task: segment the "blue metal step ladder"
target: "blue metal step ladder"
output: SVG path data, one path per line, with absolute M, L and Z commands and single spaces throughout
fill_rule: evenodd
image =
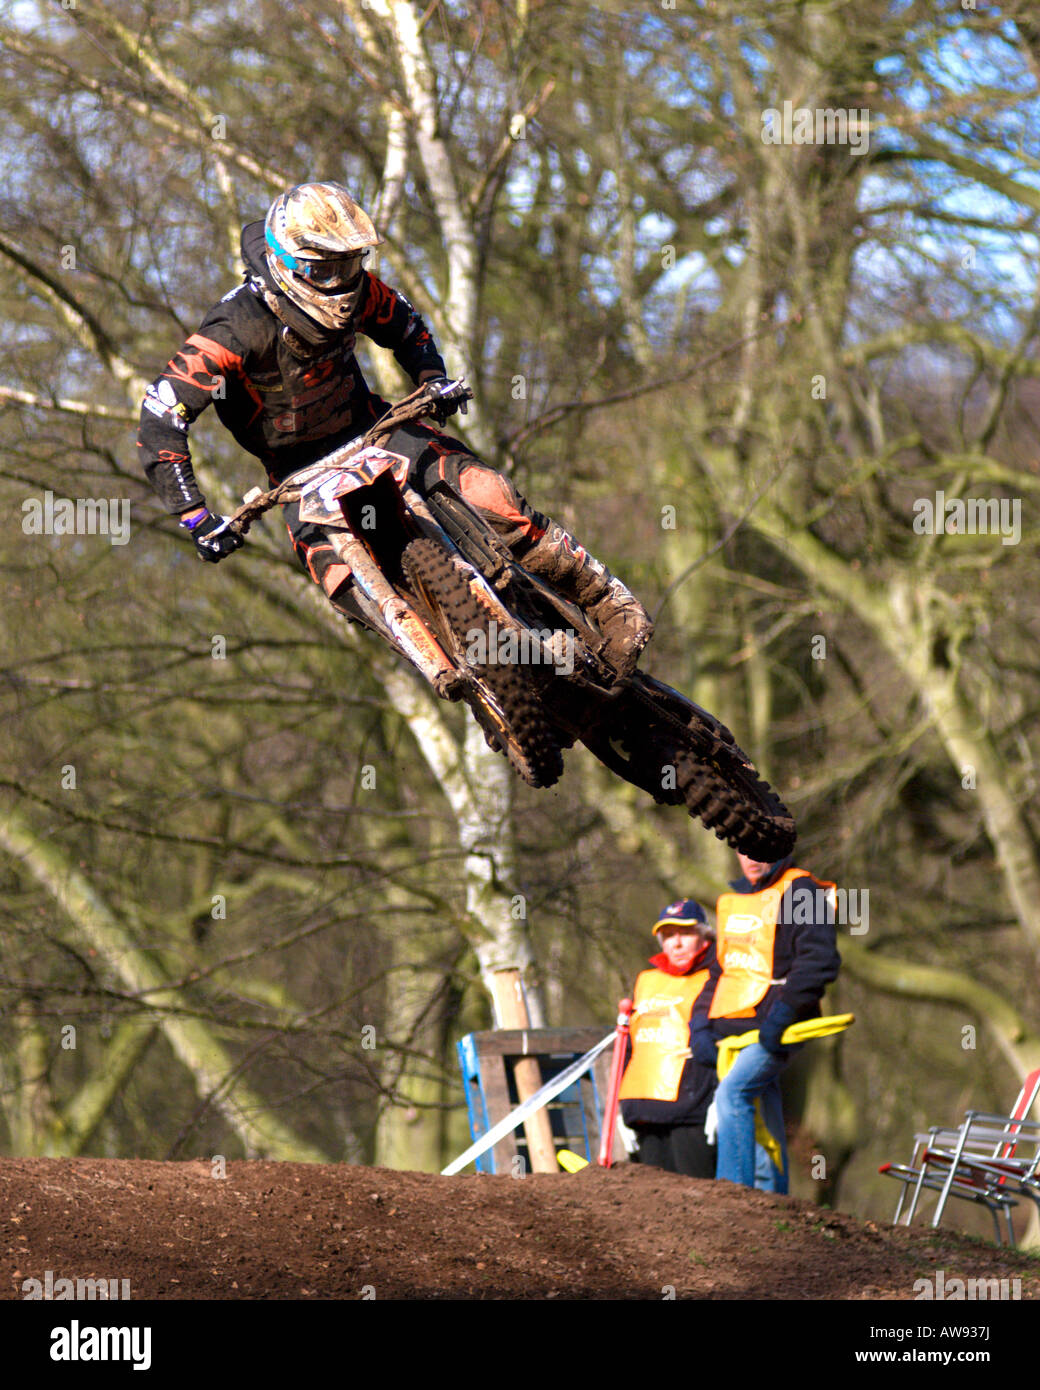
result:
M 601 1041 L 605 1028 L 561 1028 L 493 1030 L 468 1034 L 456 1043 L 465 1095 L 471 1138 L 475 1142 L 519 1103 L 513 1068 L 516 1059 L 533 1056 L 538 1060 L 544 1084 Z M 596 1059 L 590 1071 L 560 1094 L 547 1108 L 556 1149 L 568 1149 L 593 1163 L 599 1148 L 603 1103 L 607 1090 L 611 1054 L 609 1048 Z M 477 1172 L 499 1174 L 516 1172 L 522 1158 L 525 1172 L 531 1168 L 522 1125 L 474 1162 Z M 619 1140 L 615 1162 L 627 1156 Z

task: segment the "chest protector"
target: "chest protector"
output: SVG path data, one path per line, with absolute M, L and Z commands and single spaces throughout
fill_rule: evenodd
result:
M 709 1013 L 710 1018 L 751 1018 L 773 982 L 773 966 L 776 931 L 781 902 L 788 885 L 803 877 L 814 878 L 808 871 L 789 867 L 775 883 L 757 893 L 728 893 L 720 896 L 717 906 L 717 953 L 722 970 Z M 812 879 L 830 896 L 836 886 L 826 881 Z
M 683 976 L 673 976 L 657 969 L 642 971 L 636 981 L 634 996 L 635 1013 L 631 1026 L 632 1055 L 622 1079 L 619 1099 L 677 1100 L 683 1068 L 689 1055 L 689 1022 L 694 1004 L 708 978 L 709 971 L 705 968 Z

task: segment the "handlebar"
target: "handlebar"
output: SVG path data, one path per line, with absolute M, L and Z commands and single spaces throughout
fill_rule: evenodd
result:
M 379 446 L 399 427 L 412 421 L 436 414 L 443 404 L 458 402 L 464 412 L 466 403 L 475 395 L 461 380 L 424 383 L 414 392 L 393 406 L 357 441 L 351 452 L 359 452 L 366 447 Z M 243 537 L 257 518 L 276 505 L 297 500 L 301 490 L 289 478 L 266 492 L 257 488 L 252 490 L 229 519 L 229 529 Z

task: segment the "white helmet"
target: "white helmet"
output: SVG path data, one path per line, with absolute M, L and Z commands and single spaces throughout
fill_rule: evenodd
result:
M 371 221 L 340 183 L 323 182 L 302 184 L 279 196 L 272 204 L 265 221 L 266 257 L 271 274 L 281 291 L 306 314 L 324 327 L 338 329 L 348 328 L 363 290 L 363 260 L 367 250 L 382 243 Z

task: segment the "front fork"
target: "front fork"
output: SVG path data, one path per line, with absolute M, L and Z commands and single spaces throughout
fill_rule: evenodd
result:
M 459 698 L 461 683 L 469 672 L 460 669 L 459 661 L 450 656 L 420 616 L 387 579 L 367 546 L 350 531 L 339 527 L 328 527 L 329 539 L 338 558 L 350 568 L 356 588 L 356 601 L 368 620 L 407 657 L 442 698 Z M 500 631 L 521 631 L 521 626 L 486 578 L 463 557 L 432 514 L 424 498 L 405 480 L 398 479 L 407 509 L 418 523 L 418 531 L 446 546 L 468 574 L 470 588 L 485 610 L 496 620 Z M 544 664 L 555 664 L 558 654 L 553 640 L 538 636 Z
M 387 580 L 366 546 L 348 531 L 330 527 L 328 533 L 334 551 L 339 559 L 351 569 L 358 605 L 367 618 L 419 671 L 440 696 L 447 698 L 461 678 L 454 663 L 416 613 Z

